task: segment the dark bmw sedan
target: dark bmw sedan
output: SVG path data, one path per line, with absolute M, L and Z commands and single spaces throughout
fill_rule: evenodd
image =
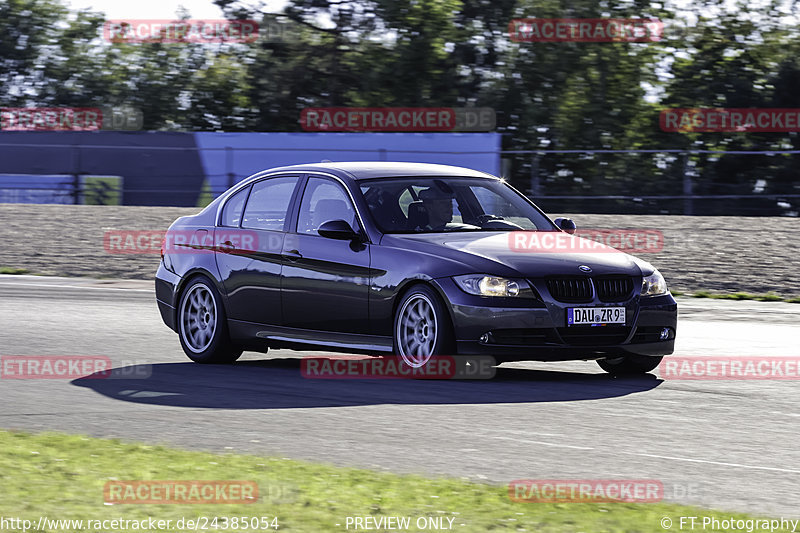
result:
M 595 359 L 604 370 L 617 374 L 649 372 L 673 351 L 678 309 L 660 272 L 643 260 L 573 235 L 576 225 L 569 219 L 550 220 L 539 208 L 500 178 L 465 168 L 430 164 L 355 162 L 290 166 L 260 172 L 235 185 L 198 214 L 178 219 L 167 233 L 156 278 L 157 301 L 165 324 L 177 332 L 185 354 L 198 363 L 234 362 L 244 350 L 266 352 L 269 348 L 320 349 L 399 357 L 413 368 L 423 367 L 433 355 L 493 355 L 498 361 Z

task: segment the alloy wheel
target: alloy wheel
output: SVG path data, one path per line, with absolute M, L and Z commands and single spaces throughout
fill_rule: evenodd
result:
M 213 341 L 217 326 L 217 312 L 216 301 L 210 289 L 204 283 L 197 283 L 187 291 L 182 302 L 180 314 L 181 320 L 181 334 L 186 345 L 193 353 L 200 353 L 206 350 Z
M 432 303 L 426 295 L 418 293 L 406 300 L 401 310 L 397 326 L 397 342 L 400 356 L 410 367 L 419 368 L 426 364 L 433 354 L 436 345 L 438 332 L 438 323 L 435 309 Z

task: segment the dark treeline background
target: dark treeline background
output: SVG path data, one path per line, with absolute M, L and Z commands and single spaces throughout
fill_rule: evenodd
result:
M 540 195 L 682 195 L 689 177 L 693 194 L 757 195 L 757 199 L 697 203 L 694 211 L 797 215 L 798 198 L 765 195 L 800 195 L 799 155 L 726 155 L 727 150 L 800 150 L 798 133 L 667 133 L 659 130 L 659 111 L 666 107 L 800 107 L 800 41 L 797 23 L 800 12 L 798 1 L 697 1 L 680 9 L 668 3 L 633 0 L 371 0 L 290 0 L 281 13 L 258 12 L 233 0 L 215 0 L 229 19 L 252 18 L 267 23 L 288 23 L 283 39 L 262 39 L 254 44 L 106 43 L 102 37 L 103 13 L 72 12 L 58 0 L 0 0 L 0 107 L 130 105 L 144 111 L 144 129 L 191 131 L 300 131 L 300 110 L 310 106 L 478 106 L 495 108 L 504 150 L 569 149 L 713 149 L 713 154 L 504 154 L 505 174 L 518 188 Z M 665 23 L 664 40 L 654 43 L 515 43 L 508 38 L 509 21 L 524 17 L 553 18 L 656 17 Z M 549 209 L 619 210 L 610 202 L 545 200 Z M 662 211 L 681 212 L 684 200 L 626 203 L 624 210 L 650 212 L 656 203 Z

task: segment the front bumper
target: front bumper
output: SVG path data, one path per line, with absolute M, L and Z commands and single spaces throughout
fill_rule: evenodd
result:
M 566 327 L 567 307 L 612 305 L 605 303 L 573 304 L 554 301 L 514 298 L 480 297 L 466 294 L 447 277 L 436 281 L 449 300 L 458 354 L 470 355 L 492 355 L 503 360 L 526 360 L 559 361 L 582 359 L 597 359 L 628 354 L 647 356 L 661 356 L 673 353 L 677 323 L 677 304 L 671 294 L 661 296 L 641 298 L 637 291 L 626 301 L 613 305 L 625 307 L 627 320 L 624 325 Z M 661 337 L 666 329 L 667 339 Z

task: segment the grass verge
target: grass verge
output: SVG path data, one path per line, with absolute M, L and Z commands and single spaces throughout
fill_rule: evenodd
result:
M 753 519 L 744 514 L 715 512 L 676 504 L 591 503 L 518 503 L 510 500 L 506 488 L 451 479 L 435 479 L 316 464 L 283 458 L 197 452 L 164 447 L 52 433 L 32 434 L 0 430 L 0 476 L 4 494 L 0 501 L 0 516 L 28 519 L 37 523 L 40 515 L 53 519 L 97 520 L 112 519 L 140 520 L 150 518 L 177 521 L 183 517 L 277 517 L 280 530 L 311 532 L 346 531 L 346 517 L 411 517 L 410 531 L 419 531 L 414 524 L 419 517 L 454 519 L 451 530 L 467 532 L 506 531 L 553 532 L 665 532 L 661 521 L 667 516 L 676 527 L 681 516 Z M 260 496 L 256 504 L 105 505 L 102 489 L 110 480 L 246 480 L 258 483 Z M 528 472 L 520 472 L 520 477 L 531 477 Z M 168 531 L 183 531 L 174 527 Z
M 776 302 L 800 303 L 800 297 L 794 297 L 786 298 L 771 292 L 764 294 L 756 294 L 744 292 L 726 293 L 715 293 L 705 290 L 701 290 L 690 293 L 677 290 L 670 290 L 672 296 L 678 296 L 700 298 L 737 300 L 750 300 Z M 34 274 L 29 270 L 22 268 L 0 266 L 0 274 L 9 274 L 13 275 Z M 110 277 L 100 275 L 95 277 L 98 279 L 114 279 Z
M 745 292 L 725 293 L 714 293 L 707 291 L 697 291 L 687 296 L 698 298 L 738 300 L 749 300 L 773 302 L 782 301 L 792 303 L 800 303 L 800 298 L 790 298 L 786 299 L 774 293 L 770 292 L 763 294 L 754 294 Z
M 29 274 L 30 272 L 29 270 L 22 268 L 8 267 L 4 266 L 0 266 L 0 274 L 13 275 L 18 275 Z

